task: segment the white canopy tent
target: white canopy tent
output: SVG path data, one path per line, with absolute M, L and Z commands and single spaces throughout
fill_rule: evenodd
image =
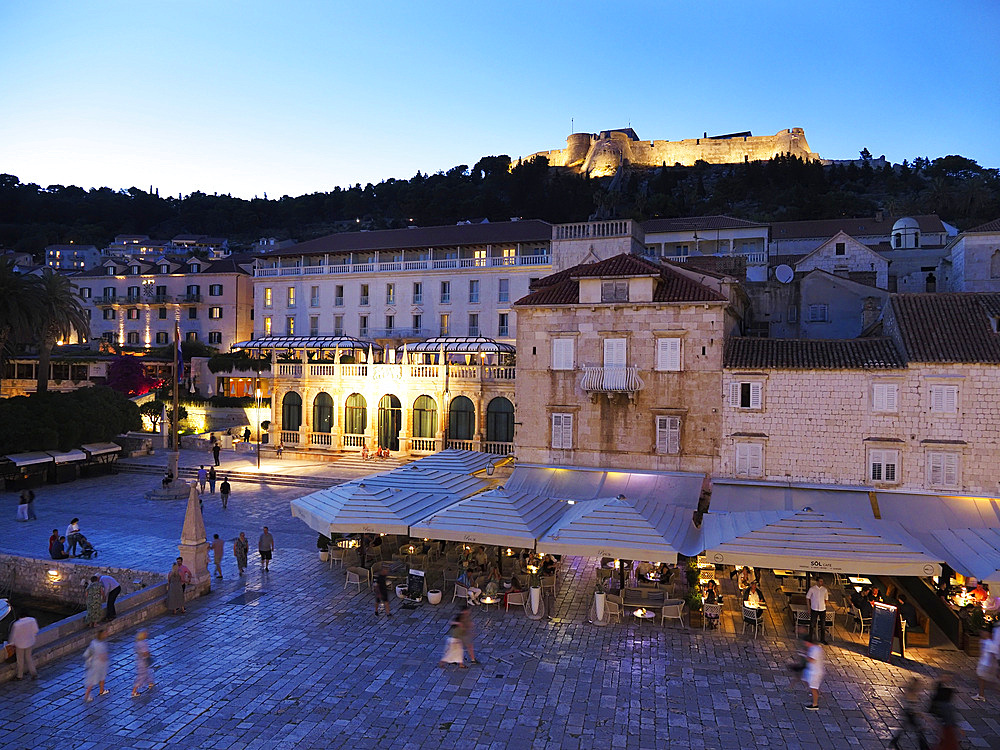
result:
M 29 452 L 14 454 L 8 454 L 5 458 L 11 461 L 18 468 L 39 464 L 49 463 L 53 462 L 53 458 L 49 453 L 40 451 L 36 452 Z
M 56 464 L 61 464 L 87 460 L 87 456 L 82 450 L 74 449 L 66 452 L 50 451 L 45 452 L 51 456 Z
M 98 457 L 116 455 L 123 450 L 118 444 L 106 442 L 104 443 L 85 444 L 81 446 L 82 450 L 87 454 L 89 458 L 93 459 Z
M 443 540 L 521 548 L 534 548 L 536 540 L 571 506 L 565 501 L 549 497 L 497 488 L 467 498 L 423 519 L 411 528 L 411 535 Z
M 705 475 L 670 472 L 643 472 L 522 465 L 518 465 L 504 484 L 507 489 L 526 493 L 580 501 L 602 497 L 613 498 L 623 494 L 631 500 L 650 499 L 672 505 L 678 505 L 694 509 L 697 505 Z

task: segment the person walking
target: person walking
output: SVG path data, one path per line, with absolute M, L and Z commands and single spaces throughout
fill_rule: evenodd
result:
M 244 428 L 243 437 L 243 442 L 249 443 L 251 438 L 251 431 L 249 426 Z
M 228 477 L 224 477 L 220 485 L 220 492 L 223 510 L 227 508 L 229 499 L 231 492 L 231 486 L 228 480 Z
M 167 578 L 168 589 L 167 590 L 167 609 L 176 615 L 185 611 L 185 602 L 184 591 L 179 563 L 175 562 L 172 566 Z
M 259 554 L 264 571 L 268 571 L 270 562 L 275 548 L 273 536 L 270 533 L 267 526 L 263 526 L 263 531 L 259 538 L 258 545 Z
M 214 494 L 215 492 L 217 478 L 217 474 L 215 466 L 210 467 L 208 474 L 209 490 L 210 494 Z
M 150 689 L 154 688 L 154 673 L 152 668 L 153 658 L 148 643 L 148 631 L 140 630 L 137 634 L 134 648 L 136 657 L 136 676 L 133 686 L 131 697 L 138 697 L 141 693 L 140 689 L 144 684 Z
M 986 697 L 986 688 L 988 683 L 996 683 L 998 672 L 998 660 L 1000 660 L 1000 625 L 994 625 L 990 639 L 981 642 L 979 658 L 976 671 L 978 683 L 978 694 L 973 696 L 974 700 L 984 701 Z
M 211 546 L 214 558 L 215 573 L 215 577 L 219 579 L 223 578 L 221 565 L 224 552 L 224 543 L 219 534 L 217 533 L 213 535 L 213 539 Z
M 29 488 L 24 488 L 20 494 L 20 504 L 24 506 L 24 518 L 21 517 L 21 509 L 19 506 L 18 520 L 37 520 L 34 508 L 35 493 Z
M 233 547 L 234 556 L 237 561 L 239 575 L 243 576 L 248 564 L 248 558 L 249 544 L 244 532 L 240 531 L 238 538 L 234 540 Z
M 921 712 L 919 707 L 920 691 L 920 678 L 912 677 L 904 688 L 903 713 L 903 725 L 893 735 L 889 744 L 889 748 L 898 748 L 900 740 L 909 732 L 916 734 L 919 750 L 929 750 L 929 746 L 920 723 Z
M 822 647 L 811 634 L 804 639 L 806 646 L 806 665 L 802 677 L 803 682 L 807 685 L 811 692 L 812 702 L 805 705 L 805 709 L 815 711 L 819 709 L 819 690 L 824 673 L 824 653 Z
M 208 476 L 207 469 L 206 471 L 205 466 L 202 465 L 199 470 L 197 476 L 197 480 L 199 484 L 201 494 L 204 494 L 205 492 Z
M 474 625 L 471 616 L 471 608 L 464 604 L 459 613 L 459 621 L 461 626 L 459 632 L 459 637 L 466 651 L 468 652 L 471 664 L 478 664 L 475 654 L 474 647 Z
M 91 692 L 93 687 L 98 686 L 98 695 L 105 695 L 109 693 L 105 686 L 109 663 L 109 654 L 106 642 L 106 634 L 105 630 L 100 630 L 84 652 L 85 664 L 85 702 L 92 702 Z
M 818 621 L 819 642 L 825 645 L 827 644 L 826 633 L 826 609 L 829 596 L 829 592 L 826 588 L 822 576 L 816 576 L 815 581 L 806 594 L 806 598 L 810 607 L 810 618 L 809 633 L 811 641 L 816 642 Z
M 33 649 L 39 629 L 36 618 L 24 616 L 14 621 L 10 628 L 8 637 L 11 644 L 15 648 L 17 667 L 16 680 L 22 680 L 26 670 L 31 675 L 32 679 L 37 679 L 37 672 L 33 658 Z
M 85 623 L 90 627 L 94 627 L 103 617 L 102 601 L 103 595 L 103 590 L 98 576 L 92 575 L 88 586 L 85 593 L 86 608 Z
M 217 439 L 212 448 L 212 451 L 214 460 L 214 464 L 216 467 L 220 466 L 220 461 L 221 445 Z
M 387 617 L 391 617 L 390 609 L 387 577 L 388 573 L 388 566 L 383 562 L 375 576 L 374 586 L 375 592 L 375 615 L 378 616 L 380 604 L 384 605 L 385 612 Z
M 107 574 L 102 574 L 99 579 L 107 606 L 106 620 L 110 621 L 115 619 L 117 615 L 115 605 L 116 600 L 121 592 L 121 586 L 113 577 Z
M 940 722 L 940 731 L 937 744 L 935 746 L 936 750 L 958 750 L 961 732 L 957 722 L 957 718 L 952 701 L 954 690 L 939 680 L 936 684 L 929 708 L 929 713 Z
M 455 615 L 450 623 L 444 652 L 438 666 L 443 668 L 447 664 L 457 664 L 460 669 L 465 669 L 463 648 L 462 641 L 460 637 L 462 628 L 461 615 L 461 611 Z

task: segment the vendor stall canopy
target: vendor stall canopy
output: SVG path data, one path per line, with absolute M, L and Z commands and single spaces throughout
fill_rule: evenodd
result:
M 232 350 L 247 350 L 256 351 L 278 349 L 317 349 L 366 351 L 370 348 L 377 350 L 383 350 L 382 346 L 376 343 L 347 336 L 282 337 L 275 336 L 239 342 L 232 345 Z
M 453 353 L 476 353 L 487 354 L 491 353 L 512 354 L 517 350 L 513 345 L 495 341 L 485 337 L 436 337 L 420 342 L 407 344 L 406 349 L 411 353 L 439 353 L 443 350 L 446 354 Z

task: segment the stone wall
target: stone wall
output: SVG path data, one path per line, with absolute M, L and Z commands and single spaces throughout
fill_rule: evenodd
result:
M 92 575 L 109 574 L 122 585 L 122 596 L 165 582 L 166 574 L 105 566 L 76 559 L 62 561 L 28 558 L 0 553 L 0 580 L 12 580 L 12 588 L 15 593 L 43 599 L 67 602 L 83 606 L 86 601 L 84 581 L 88 582 Z

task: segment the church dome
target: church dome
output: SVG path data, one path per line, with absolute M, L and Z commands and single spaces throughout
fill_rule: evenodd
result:
M 892 247 L 895 249 L 913 249 L 919 247 L 920 232 L 917 220 L 911 217 L 902 217 L 895 222 L 891 231 L 892 241 Z
M 919 224 L 916 219 L 909 217 L 902 217 L 893 224 L 892 231 L 895 232 L 901 230 L 919 230 Z

